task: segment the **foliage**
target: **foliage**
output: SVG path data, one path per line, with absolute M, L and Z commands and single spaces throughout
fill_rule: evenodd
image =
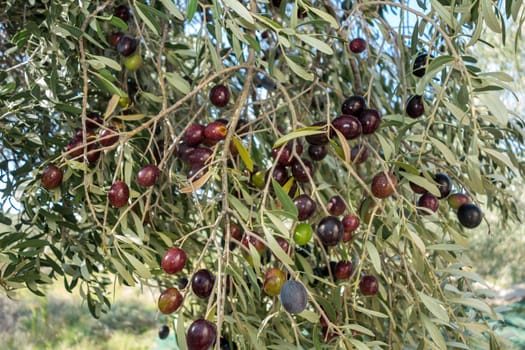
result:
M 417 1 L 422 10 L 404 1 L 270 1 L 129 1 L 133 15 L 129 23 L 113 16 L 114 1 L 72 1 L 25 3 L 8 0 L 5 5 L 6 22 L 1 25 L 3 84 L 0 94 L 1 171 L 3 207 L 17 216 L 12 229 L 0 235 L 1 284 L 7 292 L 25 286 L 38 295 L 53 279 L 62 279 L 68 291 L 79 287 L 93 315 L 98 317 L 110 307 L 110 276 L 117 275 L 118 283 L 158 285 L 160 290 L 174 285 L 180 276 L 167 276 L 160 268 L 160 260 L 167 247 L 182 246 L 190 259 L 183 273 L 188 277 L 202 267 L 216 273 L 216 288 L 208 301 L 198 299 L 186 287 L 183 307 L 175 314 L 180 335 L 193 319 L 205 317 L 216 322 L 218 332 L 249 348 L 289 349 L 299 347 L 332 348 L 465 348 L 474 341 L 500 347 L 483 316 L 497 317 L 470 284 L 481 279 L 469 269 L 462 257 L 471 232 L 460 227 L 453 212 L 443 200 L 437 213 L 426 217 L 417 210 L 408 179 L 436 193 L 431 174 L 445 173 L 452 179 L 455 190 L 467 193 L 474 202 L 486 209 L 497 210 L 503 220 L 513 222 L 522 215 L 507 184 L 524 173 L 523 122 L 517 114 L 509 114 L 498 97 L 512 80 L 507 73 L 482 71 L 471 51 L 489 29 L 505 41 L 507 21 L 522 23 L 525 15 L 520 1 Z M 358 93 L 383 114 L 380 130 L 348 142 L 337 133 L 330 141 L 328 158 L 314 164 L 315 172 L 308 182 L 296 184 L 300 193 L 311 194 L 319 208 L 310 223 L 315 224 L 327 214 L 326 202 L 335 194 L 342 195 L 351 212 L 361 215 L 361 227 L 350 243 L 324 248 L 318 239 L 296 255 L 292 237 L 297 220 L 292 179 L 282 186 L 269 180 L 259 189 L 249 179 L 258 170 L 275 169 L 271 147 L 323 131 L 306 126 L 338 116 L 344 98 Z M 182 135 L 192 122 L 205 124 L 220 118 L 228 119 L 228 136 L 215 145 L 204 175 L 192 182 L 188 180 L 189 165 L 180 159 Z M 279 297 L 267 297 L 259 286 L 266 270 L 275 265 L 308 287 L 308 309 L 294 317 L 280 307 Z M 108 35 L 119 29 L 139 38 L 143 65 L 135 71 L 125 70 L 123 59 L 108 42 Z M 374 175 L 389 168 L 400 181 L 394 196 L 384 199 L 371 198 L 370 184 Z M 99 129 L 116 128 L 119 142 L 103 147 L 87 131 L 88 117 L 93 111 L 104 115 Z M 241 225 L 247 236 L 259 235 L 270 254 L 244 248 L 227 234 L 233 221 Z M 318 274 L 319 268 L 349 258 L 355 266 L 352 278 L 343 282 Z M 124 181 L 131 189 L 131 202 L 118 210 L 108 205 L 107 192 L 115 180 Z M 42 188 L 39 174 L 51 163 L 64 170 L 63 184 L 53 191 Z M 146 164 L 157 164 L 162 178 L 150 189 L 137 185 L 134 175 Z M 214 107 L 207 98 L 212 86 L 221 83 L 227 85 L 233 97 L 225 108 Z M 403 110 L 410 95 L 424 96 L 426 115 L 418 119 L 408 118 Z M 367 298 L 359 293 L 359 276 L 372 273 L 379 279 L 379 295 Z M 412 74 L 413 61 L 422 51 L 433 55 L 421 79 Z M 352 164 L 350 149 L 360 142 L 371 152 L 364 165 Z M 367 51 L 358 55 L 348 51 L 348 40 L 359 36 L 367 39 Z M 80 135 L 81 157 L 74 159 L 66 148 L 75 135 Z M 284 252 L 275 238 L 288 239 L 292 251 Z M 88 164 L 87 157 L 98 149 L 102 156 Z M 323 339 L 321 322 L 325 324 L 333 339 Z M 364 197 L 371 210 L 358 210 Z M 1 215 L 2 222 L 10 223 L 9 215 Z
M 523 282 L 525 278 L 525 273 L 522 268 L 525 261 L 522 253 L 525 249 L 525 233 L 522 220 L 515 222 L 505 222 L 499 219 L 499 212 L 495 210 L 487 214 L 487 219 L 493 229 L 491 235 L 487 235 L 485 230 L 475 230 L 473 234 L 467 255 L 476 271 L 482 276 L 491 282 L 499 286 L 509 286 Z M 512 106 L 510 113 L 517 113 L 524 110 L 525 104 L 525 77 L 520 74 L 525 56 L 525 52 L 522 46 L 507 45 L 497 40 L 498 33 L 487 33 L 483 37 L 492 44 L 478 45 L 474 51 L 476 56 L 480 57 L 483 71 L 497 68 L 505 70 L 514 79 L 512 90 L 503 92 L 502 100 L 506 106 Z M 516 193 L 514 201 L 517 208 L 523 208 L 525 204 L 525 197 L 523 193 L 523 183 L 519 178 L 507 184 L 504 190 Z M 514 43 L 521 34 L 517 23 L 512 23 L 508 29 L 507 43 Z M 492 55 L 494 50 L 498 50 L 498 55 Z
M 525 257 L 522 252 L 525 250 L 525 229 L 521 222 L 512 222 L 504 223 L 499 221 L 497 212 L 487 213 L 487 220 L 494 229 L 492 235 L 488 235 L 482 230 L 478 230 L 473 233 L 471 242 L 471 246 L 467 253 L 471 266 L 475 266 L 476 272 L 492 283 L 499 286 L 509 286 L 521 283 L 525 280 L 525 272 L 522 267 L 525 262 Z M 525 197 L 523 194 L 523 183 L 510 184 L 510 189 L 518 193 L 516 200 L 516 206 L 522 208 L 525 204 Z

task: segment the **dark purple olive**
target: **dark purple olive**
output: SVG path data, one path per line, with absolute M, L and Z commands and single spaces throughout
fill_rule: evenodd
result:
M 117 51 L 122 55 L 126 57 L 132 55 L 135 51 L 138 45 L 138 40 L 130 35 L 126 34 L 126 35 L 122 36 L 117 45 Z
M 328 143 L 329 141 L 327 134 L 327 131 L 326 122 L 317 122 L 311 125 L 313 126 L 320 127 L 325 127 L 320 129 L 322 130 L 320 131 L 325 131 L 323 133 L 311 135 L 306 136 L 305 138 L 308 143 L 312 145 L 324 145 Z
M 332 129 L 335 129 L 342 133 L 343 136 L 348 140 L 354 139 L 360 136 L 362 132 L 362 127 L 360 121 L 356 117 L 349 115 L 342 115 L 337 117 L 332 121 L 332 126 L 331 135 L 332 139 L 335 135 L 335 131 Z
M 406 110 L 407 115 L 412 118 L 417 118 L 423 115 L 424 113 L 424 107 L 423 100 L 422 96 L 418 95 L 415 95 L 410 97 L 407 103 Z
M 201 147 L 197 147 L 192 150 L 188 155 L 188 161 L 192 167 L 194 166 L 198 166 L 202 167 L 209 159 L 212 156 L 213 152 L 210 148 Z
M 353 164 L 356 165 L 360 164 L 366 161 L 367 160 L 369 155 L 367 146 L 360 144 L 353 146 L 351 150 L 351 155 L 350 157 Z
M 302 159 L 302 165 L 300 161 L 296 160 L 292 165 L 292 174 L 297 181 L 300 182 L 309 182 L 311 177 L 312 178 L 313 178 L 314 172 L 313 164 L 307 159 Z
M 426 68 L 428 64 L 429 64 L 433 57 L 432 55 L 428 55 L 426 52 L 418 55 L 414 61 L 413 68 L 413 74 L 418 77 L 423 77 L 426 72 Z
M 117 7 L 114 12 L 114 16 L 120 18 L 122 21 L 127 22 L 129 21 L 130 17 L 130 9 L 125 5 L 121 5 Z
M 308 154 L 313 161 L 320 161 L 324 159 L 328 153 L 328 147 L 325 145 L 309 145 L 308 150 Z
M 381 115 L 379 111 L 375 109 L 366 109 L 361 112 L 359 119 L 362 126 L 362 134 L 371 134 L 375 132 L 379 128 L 381 121 Z
M 344 100 L 342 104 L 341 109 L 342 114 L 347 115 L 351 115 L 357 117 L 359 117 L 360 113 L 366 108 L 366 101 L 363 96 L 357 95 L 353 95 Z

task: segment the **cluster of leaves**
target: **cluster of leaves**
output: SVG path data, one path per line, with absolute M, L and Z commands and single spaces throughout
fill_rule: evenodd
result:
M 7 22 L 1 25 L 3 82 L 0 97 L 2 204 L 17 214 L 12 230 L 0 235 L 0 283 L 8 292 L 25 285 L 39 295 L 42 285 L 61 277 L 68 291 L 78 286 L 95 316 L 109 308 L 108 287 L 111 276 L 128 286 L 140 283 L 170 286 L 177 282 L 161 273 L 159 261 L 167 247 L 183 246 L 190 260 L 187 275 L 205 266 L 217 274 L 217 289 L 207 304 L 192 298 L 188 289 L 184 306 L 177 315 L 178 333 L 183 333 L 188 320 L 205 316 L 216 321 L 218 330 L 250 348 L 340 347 L 437 348 L 466 348 L 473 338 L 497 345 L 489 327 L 482 320 L 482 312 L 496 317 L 470 285 L 481 279 L 464 264 L 461 256 L 470 234 L 459 227 L 453 212 L 443 205 L 435 215 L 419 216 L 407 178 L 433 189 L 429 174 L 444 172 L 452 178 L 456 190 L 466 192 L 474 201 L 489 198 L 482 206 L 498 209 L 506 220 L 515 221 L 519 214 L 510 191 L 504 189 L 509 179 L 523 176 L 523 120 L 508 114 L 497 95 L 511 81 L 505 72 L 482 72 L 470 52 L 487 28 L 505 37 L 506 20 L 523 21 L 521 2 L 508 1 L 500 5 L 490 1 L 418 1 L 421 9 L 410 8 L 405 1 L 332 2 L 308 1 L 241 2 L 237 0 L 211 1 L 131 1 L 132 19 L 127 23 L 113 16 L 114 1 L 70 1 L 32 4 L 6 1 Z M 290 240 L 298 213 L 285 191 L 269 182 L 262 190 L 252 187 L 249 174 L 257 169 L 271 169 L 275 164 L 270 152 L 276 144 L 320 131 L 304 128 L 339 115 L 342 100 L 353 94 L 361 94 L 384 115 L 380 131 L 356 141 L 331 140 L 329 158 L 315 165 L 314 180 L 299 187 L 317 200 L 319 209 L 312 225 L 326 212 L 326 202 L 334 193 L 342 196 L 356 214 L 363 198 L 368 196 L 371 178 L 378 172 L 391 168 L 401 181 L 394 197 L 383 200 L 372 199 L 376 208 L 351 243 L 326 250 L 317 242 L 311 242 L 309 254 L 286 254 L 276 242 L 276 236 Z M 186 177 L 189 167 L 176 155 L 184 130 L 193 123 L 206 123 L 219 118 L 227 118 L 230 132 L 225 141 L 216 145 L 205 176 L 191 184 Z M 63 150 L 79 128 L 85 135 L 88 112 L 104 113 L 103 125 L 117 128 L 121 139 L 113 146 L 101 147 L 102 156 L 93 164 L 70 159 Z M 266 268 L 276 265 L 309 287 L 309 309 L 292 318 L 280 306 L 278 299 L 265 296 L 259 285 Z M 118 29 L 139 38 L 144 65 L 133 73 L 122 68 L 121 57 L 108 43 L 107 36 Z M 246 232 L 257 232 L 273 255 L 262 260 L 252 248 L 250 265 L 227 233 L 230 220 L 238 222 Z M 342 283 L 314 275 L 314 269 L 342 259 L 352 259 L 356 267 L 352 280 Z M 120 210 L 108 206 L 107 191 L 116 179 L 131 186 L 131 203 Z M 51 192 L 41 187 L 39 173 L 51 162 L 65 171 L 62 187 Z M 160 184 L 146 190 L 135 183 L 135 173 L 145 164 L 157 164 L 162 171 Z M 361 272 L 375 274 L 381 283 L 378 297 L 364 299 L 357 290 Z M 209 89 L 218 82 L 228 85 L 233 99 L 224 109 L 214 108 L 208 100 Z M 424 95 L 426 114 L 415 121 L 404 114 L 405 103 L 412 94 Z M 349 150 L 355 141 L 367 146 L 371 154 L 367 163 L 357 166 L 350 161 Z M 414 58 L 423 51 L 435 56 L 420 79 L 411 74 Z M 347 42 L 358 35 L 368 42 L 367 51 L 358 57 L 348 51 Z M 320 318 L 337 337 L 324 345 Z M 247 122 L 240 133 L 234 133 L 241 118 Z M 10 218 L 2 213 L 1 219 L 9 224 Z M 118 106 L 119 99 L 131 101 Z M 391 19 L 402 18 L 395 26 Z

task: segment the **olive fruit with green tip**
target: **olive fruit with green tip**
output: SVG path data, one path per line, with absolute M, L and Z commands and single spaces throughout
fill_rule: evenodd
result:
M 455 193 L 450 195 L 447 199 L 449 206 L 454 209 L 459 209 L 462 205 L 470 202 L 470 200 L 468 196 L 464 194 L 460 193 Z
M 296 314 L 300 313 L 305 310 L 307 303 L 308 295 L 305 286 L 301 282 L 293 280 L 287 280 L 283 285 L 280 292 L 280 297 L 281 303 L 283 307 L 288 313 L 292 314 Z
M 163 291 L 159 297 L 158 302 L 158 308 L 161 313 L 166 314 L 170 314 L 174 312 L 181 306 L 183 301 L 183 297 L 177 288 L 173 287 L 167 289 Z
M 280 269 L 276 268 L 271 268 L 266 272 L 263 283 L 263 289 L 265 293 L 271 296 L 275 296 L 279 295 L 282 287 L 286 280 L 285 274 Z

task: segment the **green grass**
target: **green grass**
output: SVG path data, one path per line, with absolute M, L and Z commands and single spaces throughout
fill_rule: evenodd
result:
M 0 342 L 3 350 L 41 350 L 45 349 L 64 350 L 142 350 L 155 348 L 157 340 L 157 333 L 160 326 L 169 321 L 167 317 L 159 315 L 156 310 L 156 300 L 145 293 L 141 295 L 139 291 L 128 289 L 118 289 L 116 301 L 109 312 L 103 315 L 98 320 L 93 318 L 79 296 L 69 294 L 58 287 L 54 287 L 49 290 L 46 297 L 38 297 L 27 292 L 20 293 L 14 301 L 0 295 Z

